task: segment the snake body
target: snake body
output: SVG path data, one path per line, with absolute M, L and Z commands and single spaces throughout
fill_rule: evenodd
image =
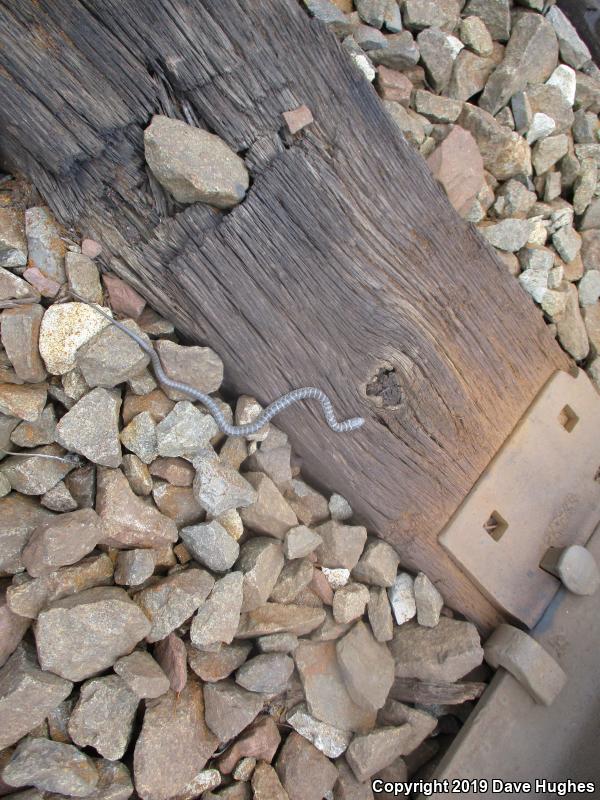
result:
M 242 425 L 233 425 L 229 423 L 216 401 L 207 394 L 182 382 L 176 381 L 168 377 L 164 371 L 158 355 L 151 345 L 120 322 L 112 318 L 98 307 L 71 291 L 72 295 L 93 308 L 113 325 L 117 327 L 138 344 L 141 349 L 150 357 L 154 373 L 159 382 L 173 389 L 187 394 L 205 406 L 222 432 L 228 436 L 244 437 L 257 433 L 278 414 L 293 404 L 303 400 L 314 399 L 320 402 L 326 422 L 332 430 L 338 433 L 345 433 L 360 428 L 364 423 L 364 418 L 360 417 L 351 418 L 338 422 L 330 399 L 324 391 L 315 387 L 304 387 L 295 389 L 283 395 L 268 405 L 255 421 Z

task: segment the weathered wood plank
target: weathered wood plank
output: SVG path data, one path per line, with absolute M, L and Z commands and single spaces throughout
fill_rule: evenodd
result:
M 495 623 L 499 615 L 437 545 L 437 535 L 552 372 L 569 365 L 527 297 L 473 228 L 456 215 L 420 157 L 403 139 L 385 113 L 372 87 L 357 73 L 333 37 L 289 0 L 14 0 L 0 1 L 0 122 L 5 130 L 0 153 L 32 179 L 61 219 L 100 239 L 110 256 L 105 263 L 130 281 L 193 341 L 209 342 L 225 360 L 227 387 L 267 401 L 296 385 L 318 385 L 331 394 L 339 415 L 366 415 L 368 424 L 356 434 L 341 436 L 327 430 L 316 408 L 294 408 L 278 418 L 302 458 L 308 479 L 344 494 L 367 525 L 396 545 L 406 566 L 425 569 L 449 602 L 485 627 Z M 151 188 L 143 161 L 142 132 L 155 112 L 191 117 L 249 155 L 264 153 L 245 202 L 225 215 L 198 206 L 180 210 Z M 395 405 L 381 408 L 364 391 L 382 369 L 392 370 L 399 388 Z M 281 113 L 304 103 L 311 108 L 316 122 L 292 141 L 283 136 Z

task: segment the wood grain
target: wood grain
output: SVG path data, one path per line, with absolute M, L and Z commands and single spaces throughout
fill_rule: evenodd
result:
M 328 430 L 314 405 L 286 411 L 276 422 L 288 432 L 309 481 L 345 495 L 367 526 L 395 544 L 405 566 L 426 571 L 450 604 L 487 628 L 500 616 L 438 546 L 437 535 L 552 372 L 569 366 L 528 297 L 470 225 L 459 219 L 419 155 L 405 142 L 371 87 L 357 71 L 332 35 L 289 0 L 4 0 L 0 4 L 0 96 L 1 152 L 6 161 L 29 176 L 61 219 L 103 242 L 106 265 L 130 282 L 194 342 L 208 343 L 224 358 L 228 390 L 253 394 L 264 403 L 295 386 L 318 385 L 331 395 L 339 416 L 365 415 L 367 423 L 360 432 L 343 436 Z M 251 188 L 243 203 L 224 215 L 201 206 L 177 207 L 148 176 L 143 159 L 142 132 L 155 112 L 192 120 L 223 138 L 254 165 Z M 401 401 L 394 407 L 380 407 L 364 392 L 382 367 L 395 372 Z M 281 113 L 303 104 L 311 108 L 315 123 L 291 139 L 283 131 Z

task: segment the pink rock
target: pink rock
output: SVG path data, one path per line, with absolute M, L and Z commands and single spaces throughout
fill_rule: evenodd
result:
M 283 113 L 284 120 L 288 129 L 291 134 L 295 134 L 303 128 L 310 124 L 314 121 L 312 113 L 306 105 L 303 105 L 295 109 Z
M 414 87 L 410 80 L 402 73 L 381 65 L 377 69 L 377 88 L 383 100 L 398 102 L 404 106 L 409 108 L 412 92 Z
M 23 278 L 38 291 L 43 297 L 52 298 L 56 297 L 61 288 L 60 284 L 43 274 L 37 267 L 28 267 L 23 273 Z
M 427 163 L 434 176 L 442 185 L 451 203 L 462 216 L 467 212 L 484 183 L 484 173 L 483 160 L 474 138 L 468 131 L 456 125 L 450 133 L 427 159 Z
M 281 739 L 277 725 L 271 716 L 262 716 L 253 723 L 247 729 L 224 755 L 219 762 L 219 770 L 224 774 L 230 774 L 240 759 L 246 757 L 250 757 L 270 763 L 278 749 Z
M 186 685 L 187 681 L 187 654 L 185 645 L 181 639 L 173 633 L 172 633 L 157 643 L 154 649 L 154 657 L 169 679 L 171 688 L 174 692 L 178 693 L 182 691 Z
M 102 276 L 104 284 L 109 296 L 110 305 L 113 311 L 124 315 L 135 320 L 140 317 L 146 305 L 146 301 L 130 286 L 115 275 L 107 274 Z
M 97 257 L 102 251 L 101 245 L 97 242 L 88 238 L 82 239 L 81 248 L 81 253 L 86 256 L 93 259 Z
M 331 606 L 333 603 L 334 592 L 329 582 L 326 577 L 320 569 L 315 569 L 313 572 L 313 576 L 309 586 L 322 601 L 324 604 Z

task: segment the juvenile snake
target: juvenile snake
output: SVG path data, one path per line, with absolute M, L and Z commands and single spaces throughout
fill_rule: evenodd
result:
M 143 339 L 120 322 L 111 317 L 94 304 L 88 301 L 71 290 L 70 293 L 80 301 L 90 306 L 137 343 L 142 350 L 150 356 L 154 373 L 159 382 L 171 388 L 185 393 L 201 403 L 206 407 L 222 432 L 228 436 L 243 437 L 257 433 L 275 416 L 296 402 L 308 399 L 318 400 L 321 404 L 326 422 L 334 432 L 343 433 L 357 429 L 364 424 L 364 418 L 357 417 L 338 422 L 330 399 L 321 389 L 314 387 L 303 387 L 290 391 L 268 405 L 255 421 L 242 425 L 233 425 L 228 422 L 216 401 L 208 395 L 184 383 L 170 379 L 164 372 L 159 358 L 153 347 Z

